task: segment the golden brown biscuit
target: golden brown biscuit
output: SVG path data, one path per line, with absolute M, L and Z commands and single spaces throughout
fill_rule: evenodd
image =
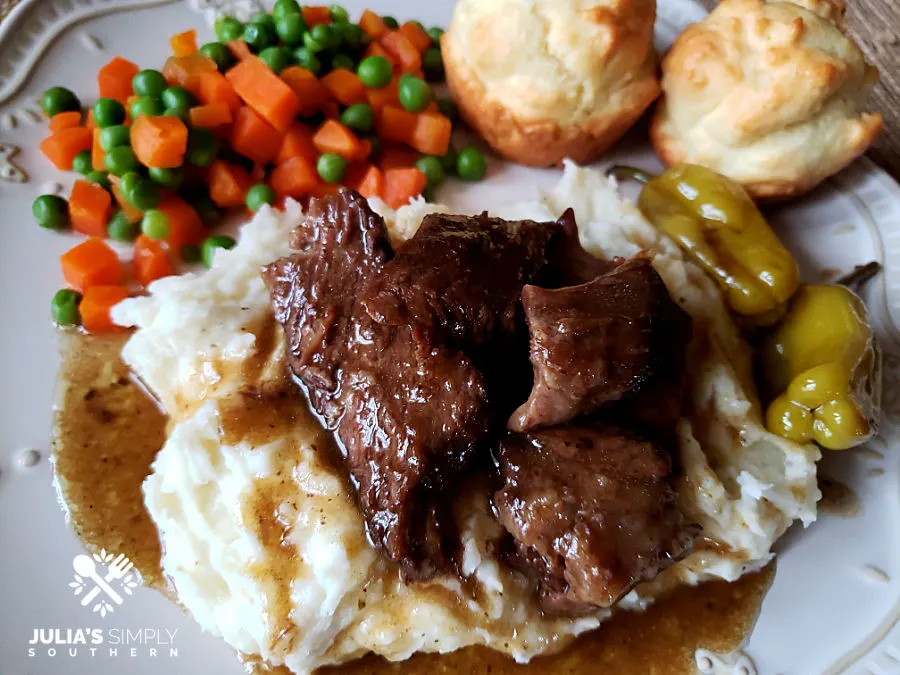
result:
M 867 63 L 860 49 L 846 33 L 843 3 L 835 0 L 724 0 L 705 20 L 686 29 L 662 62 L 664 96 L 656 110 L 651 127 L 651 142 L 666 166 L 686 162 L 705 165 L 744 185 L 754 197 L 764 199 L 790 197 L 803 194 L 850 163 L 872 144 L 882 129 L 882 115 L 862 112 L 869 94 L 877 79 L 877 70 Z
M 582 164 L 595 158 L 615 143 L 659 95 L 653 39 L 656 0 L 459 0 L 450 28 L 441 41 L 448 84 L 464 118 L 499 153 L 519 163 L 538 166 L 557 165 L 567 156 Z

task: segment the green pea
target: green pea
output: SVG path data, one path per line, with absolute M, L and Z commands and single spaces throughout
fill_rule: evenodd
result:
M 275 203 L 276 197 L 275 191 L 269 186 L 265 184 L 258 184 L 251 187 L 247 192 L 245 201 L 247 207 L 250 211 L 255 212 L 261 208 L 263 204 L 267 204 L 271 205 Z
M 327 45 L 325 45 L 317 41 L 313 36 L 311 32 L 303 33 L 303 39 L 302 39 L 304 48 L 313 53 L 318 53 L 324 51 Z
M 219 151 L 219 141 L 213 132 L 208 129 L 202 128 L 193 128 L 189 130 L 186 154 L 186 161 L 196 166 L 203 167 L 208 167 L 215 159 Z
M 144 235 L 151 239 L 158 240 L 163 240 L 170 235 L 170 227 L 167 215 L 163 212 L 156 209 L 149 209 L 144 214 L 141 224 L 141 230 Z
M 424 110 L 428 107 L 432 100 L 432 92 L 430 86 L 420 78 L 409 74 L 405 74 L 400 78 L 398 88 L 398 97 L 401 104 L 406 110 L 416 113 Z
M 342 124 L 355 131 L 361 133 L 366 133 L 372 129 L 375 121 L 375 117 L 371 107 L 366 104 L 356 104 L 347 108 L 341 115 L 341 120 Z
M 471 181 L 478 181 L 485 177 L 487 170 L 487 160 L 482 151 L 473 146 L 469 146 L 460 150 L 457 159 L 457 175 L 464 180 Z
M 195 263 L 201 260 L 201 250 L 199 246 L 193 245 L 185 245 L 180 248 L 180 255 L 183 261 L 189 263 Z
M 297 0 L 277 0 L 273 8 L 272 13 L 273 17 L 277 20 L 286 16 L 301 14 L 302 11 Z
M 424 26 L 420 21 L 416 20 L 411 20 L 407 23 L 409 23 L 416 26 L 424 32 L 425 32 L 425 30 Z
M 355 64 L 352 58 L 348 55 L 340 53 L 333 56 L 331 61 L 332 69 L 345 69 L 351 71 L 355 70 Z
M 148 175 L 151 180 L 164 187 L 173 188 L 178 188 L 183 183 L 185 174 L 184 166 L 176 168 L 152 168 L 148 169 Z
M 110 126 L 119 125 L 123 124 L 126 118 L 126 112 L 124 107 L 121 103 L 114 99 L 108 98 L 101 98 L 96 103 L 93 109 L 95 122 L 99 128 L 104 128 Z
M 85 175 L 93 170 L 92 161 L 92 153 L 88 150 L 82 150 L 76 154 L 76 155 L 73 159 L 73 170 L 80 174 Z
M 321 62 L 315 53 L 304 47 L 294 50 L 293 55 L 295 63 L 301 67 L 306 69 L 316 75 L 320 74 L 322 66 Z
M 437 100 L 438 108 L 441 114 L 445 116 L 452 121 L 457 119 L 458 111 L 456 104 L 450 99 L 445 99 L 441 98 Z
M 168 109 L 180 109 L 186 111 L 190 109 L 194 104 L 194 98 L 192 94 L 182 87 L 175 86 L 164 89 L 161 95 L 161 100 L 164 106 Z
M 432 156 L 424 156 L 417 161 L 415 166 L 426 176 L 428 188 L 435 189 L 444 181 L 445 173 L 443 166 L 439 158 Z
M 448 151 L 444 156 L 440 158 L 445 174 L 455 174 L 457 165 L 458 153 L 454 147 L 450 144 Z
M 276 20 L 276 31 L 283 44 L 290 47 L 294 47 L 298 45 L 302 42 L 303 34 L 309 30 L 308 24 L 300 13 L 287 13 Z
M 108 175 L 105 171 L 95 170 L 85 175 L 85 179 L 88 181 L 99 185 L 105 189 L 110 189 L 111 185 Z
M 123 125 L 115 125 L 104 128 L 100 131 L 99 140 L 101 148 L 106 152 L 110 152 L 113 148 L 130 145 L 130 128 Z
M 337 23 L 333 25 L 333 29 L 337 37 L 338 42 L 343 45 L 352 50 L 357 50 L 367 43 L 368 37 L 362 29 L 357 24 L 349 23 Z
M 391 30 L 397 30 L 399 27 L 399 22 L 392 16 L 385 15 L 381 17 L 386 26 Z
M 205 226 L 211 227 L 217 224 L 222 219 L 222 214 L 219 208 L 208 195 L 199 195 L 189 201 L 199 215 Z
M 198 51 L 203 55 L 209 58 L 215 62 L 219 70 L 224 72 L 233 64 L 234 58 L 232 54 L 225 44 L 218 42 L 210 42 L 202 46 Z
M 348 165 L 347 160 L 335 153 L 325 153 L 318 158 L 317 165 L 317 170 L 321 178 L 326 182 L 330 184 L 335 184 L 340 183 L 343 179 Z
M 439 82 L 444 80 L 445 75 L 444 66 L 440 49 L 433 47 L 426 50 L 422 56 L 422 64 L 424 73 L 427 79 L 432 82 Z
M 133 222 L 129 220 L 124 211 L 118 211 L 110 220 L 107 225 L 107 233 L 110 238 L 116 241 L 123 242 L 130 242 L 135 240 L 141 231 L 140 221 Z
M 271 46 L 261 51 L 258 56 L 260 60 L 264 62 L 274 73 L 278 74 L 292 62 L 292 54 L 287 48 L 279 46 Z
M 236 245 L 236 241 L 231 237 L 223 235 L 217 235 L 206 238 L 201 246 L 201 258 L 204 264 L 207 268 L 211 268 L 217 249 L 231 250 Z
M 163 111 L 162 115 L 168 117 L 177 117 L 187 124 L 189 121 L 189 110 L 178 108 L 167 108 Z
M 264 11 L 260 11 L 255 13 L 251 18 L 251 23 L 258 24 L 268 25 L 274 28 L 275 20 L 273 16 Z
M 81 299 L 81 295 L 75 291 L 70 289 L 62 289 L 55 294 L 51 302 L 51 315 L 55 323 L 62 327 L 77 326 L 81 324 L 81 319 L 79 310 L 79 306 Z
M 41 98 L 41 107 L 47 116 L 51 117 L 62 112 L 81 111 L 81 104 L 77 96 L 70 90 L 66 88 L 57 86 L 47 89 L 43 94 Z
M 445 32 L 442 28 L 438 27 L 432 27 L 426 31 L 435 46 L 439 48 L 441 39 Z
M 134 93 L 139 96 L 144 96 L 159 97 L 168 86 L 167 82 L 163 74 L 156 70 L 150 69 L 139 71 L 132 80 L 132 86 Z
M 334 22 L 349 22 L 350 17 L 348 11 L 343 7 L 337 4 L 333 4 L 329 7 L 331 20 Z
M 233 17 L 227 16 L 216 20 L 214 28 L 217 36 L 222 42 L 229 42 L 241 38 L 244 31 L 244 24 L 240 21 Z
M 157 116 L 162 116 L 166 109 L 161 99 L 153 97 L 143 96 L 133 102 L 130 109 L 132 119 L 135 120 L 142 116 L 154 117 Z
M 127 146 L 120 146 L 113 148 L 106 153 L 104 161 L 105 167 L 108 172 L 119 177 L 127 173 L 139 170 L 141 165 L 131 147 Z
M 244 40 L 252 51 L 258 53 L 264 49 L 277 43 L 278 37 L 274 26 L 267 23 L 252 23 L 246 26 L 243 35 Z
M 327 24 L 319 24 L 311 28 L 310 33 L 309 33 L 313 40 L 327 48 L 335 45 L 335 34 L 331 26 Z
M 156 207 L 161 199 L 161 192 L 159 186 L 151 180 L 139 178 L 130 191 L 126 192 L 126 197 L 135 208 L 145 212 Z
M 381 139 L 377 136 L 371 136 L 367 138 L 371 145 L 371 149 L 370 158 L 373 159 L 378 157 L 381 153 L 383 148 Z
M 131 194 L 134 189 L 140 181 L 144 180 L 140 173 L 136 172 L 129 172 L 120 177 L 120 188 L 122 192 L 126 197 Z
M 371 56 L 364 59 L 359 65 L 357 69 L 357 74 L 364 85 L 369 88 L 376 89 L 381 89 L 389 85 L 393 77 L 393 66 L 387 59 L 381 56 Z
M 34 217 L 38 225 L 46 229 L 59 230 L 67 229 L 69 223 L 68 202 L 63 198 L 57 195 L 41 195 L 33 201 L 32 212 Z

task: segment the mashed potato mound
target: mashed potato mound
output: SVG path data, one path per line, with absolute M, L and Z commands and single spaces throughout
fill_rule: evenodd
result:
M 565 646 L 574 636 L 598 626 L 610 611 L 576 619 L 543 617 L 532 586 L 496 558 L 492 544 L 502 532 L 490 512 L 486 491 L 476 489 L 456 506 L 464 548 L 463 580 L 444 579 L 410 586 L 367 544 L 363 523 L 346 484 L 316 449 L 321 439 L 292 415 L 279 413 L 279 404 L 259 403 L 261 392 L 287 390 L 281 340 L 271 317 L 258 267 L 287 253 L 288 234 L 302 216 L 299 206 L 290 202 L 284 214 L 265 208 L 243 228 L 238 247 L 218 253 L 210 272 L 160 280 L 150 287 L 151 295 L 122 302 L 113 311 L 116 322 L 138 328 L 123 352 L 125 359 L 163 403 L 171 415 L 171 433 L 144 485 L 145 501 L 164 544 L 163 566 L 177 589 L 179 600 L 206 630 L 221 637 L 249 658 L 260 658 L 300 674 L 374 652 L 394 661 L 418 651 L 446 652 L 478 643 L 504 652 L 521 661 Z M 689 351 L 689 411 L 678 427 L 684 475 L 678 487 L 679 502 L 689 518 L 703 525 L 705 537 L 694 554 L 630 593 L 619 605 L 637 610 L 674 585 L 717 577 L 731 580 L 768 562 L 773 542 L 797 519 L 807 525 L 815 519 L 817 448 L 792 444 L 765 431 L 750 374 L 750 354 L 731 321 L 715 284 L 684 258 L 676 245 L 649 225 L 600 173 L 568 165 L 561 183 L 550 193 L 494 211 L 495 216 L 554 220 L 566 207 L 574 206 L 585 248 L 604 257 L 653 251 L 655 265 L 676 301 L 695 318 L 695 338 Z M 395 244 L 411 237 L 427 212 L 448 209 L 418 201 L 395 212 L 376 200 L 373 207 L 385 216 Z

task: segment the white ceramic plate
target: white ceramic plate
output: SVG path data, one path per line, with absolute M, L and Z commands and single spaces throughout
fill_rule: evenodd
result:
M 61 283 L 57 259 L 77 238 L 50 233 L 35 226 L 29 213 L 32 200 L 58 183 L 68 188 L 73 176 L 53 171 L 36 150 L 47 131 L 36 101 L 45 87 L 65 83 L 89 103 L 97 93 L 93 74 L 115 54 L 149 67 L 159 66 L 168 54 L 168 35 L 194 26 L 211 39 L 207 22 L 217 9 L 245 15 L 257 8 L 254 0 L 26 0 L 0 29 L 0 396 L 0 675 L 210 673 L 239 675 L 243 670 L 224 643 L 203 633 L 177 607 L 153 591 L 140 589 L 105 619 L 81 606 L 69 587 L 73 557 L 82 551 L 57 504 L 47 457 L 56 356 L 55 334 L 48 315 L 49 299 Z M 867 299 L 886 353 L 885 432 L 865 449 L 826 457 L 822 469 L 852 487 L 862 502 L 862 514 L 850 520 L 823 516 L 807 531 L 792 529 L 780 543 L 777 577 L 746 651 L 724 658 L 709 656 L 697 660 L 705 673 L 812 675 L 843 672 L 878 675 L 900 674 L 900 388 L 900 187 L 868 160 L 861 160 L 808 198 L 774 213 L 773 221 L 800 261 L 806 281 L 816 281 L 874 259 L 884 263 L 886 273 L 868 289 Z M 63 645 L 50 657 L 45 646 L 29 657 L 29 642 L 36 628 L 84 629 L 155 631 L 164 639 L 173 631 L 177 657 L 169 657 L 167 645 L 150 657 L 148 646 L 120 647 L 115 657 L 105 648 L 92 655 L 84 646 L 73 659 Z M 446 186 L 439 198 L 463 209 L 487 207 L 517 199 L 532 186 L 551 186 L 559 172 L 531 170 L 494 161 L 488 180 L 473 186 Z M 453 0 L 376 0 L 371 3 L 377 11 L 445 26 L 452 12 Z M 663 50 L 685 24 L 703 17 L 703 10 L 691 0 L 659 0 L 658 44 Z M 653 169 L 659 165 L 640 138 L 627 141 L 612 161 L 623 160 Z M 364 6 L 361 0 L 343 3 L 357 16 Z

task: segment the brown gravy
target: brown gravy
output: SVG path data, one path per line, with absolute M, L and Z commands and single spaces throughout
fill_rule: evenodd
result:
M 53 452 L 57 479 L 75 531 L 89 548 L 103 548 L 130 556 L 149 585 L 167 591 L 160 569 L 160 547 L 156 530 L 144 508 L 141 485 L 165 436 L 166 419 L 118 358 L 127 335 L 97 337 L 68 334 L 62 337 L 63 362 Z M 701 646 L 717 653 L 728 653 L 739 647 L 750 632 L 774 575 L 774 565 L 731 584 L 715 582 L 674 591 L 642 613 L 620 612 L 598 630 L 584 636 L 560 654 L 537 658 L 527 665 L 517 665 L 507 657 L 484 648 L 471 648 L 445 655 L 420 654 L 403 663 L 389 663 L 374 656 L 340 667 L 319 670 L 320 675 L 448 675 L 458 673 L 524 674 L 651 673 L 658 675 L 682 675 L 695 672 L 694 651 Z M 282 535 L 278 527 L 259 532 L 277 546 Z M 290 609 L 286 607 L 272 607 L 269 612 L 282 623 Z M 261 514 L 274 512 L 274 503 L 255 505 Z M 255 666 L 254 671 L 287 674 L 287 670 Z M 278 418 L 284 411 L 276 409 L 268 412 Z M 312 417 L 297 414 L 298 423 Z

